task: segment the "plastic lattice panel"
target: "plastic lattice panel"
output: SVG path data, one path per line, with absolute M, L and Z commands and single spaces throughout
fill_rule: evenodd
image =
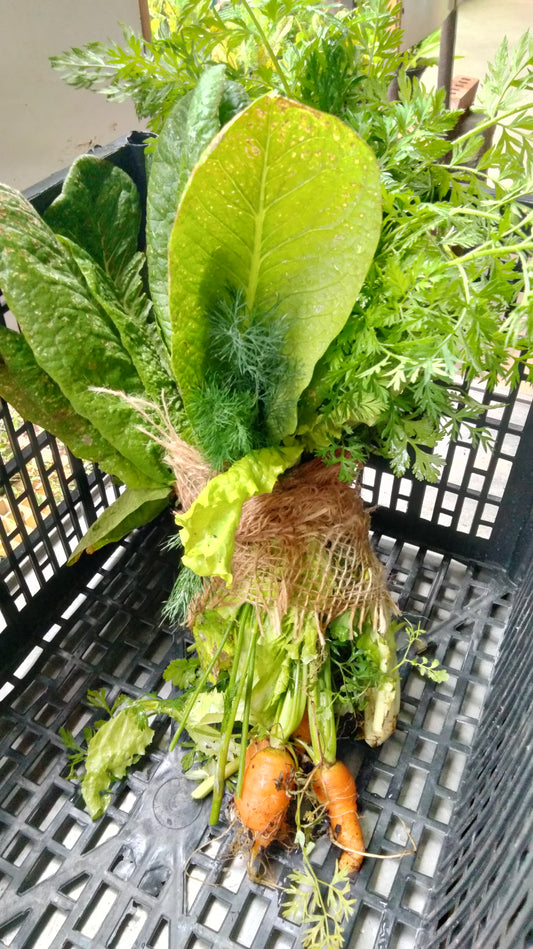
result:
M 161 674 L 170 660 L 183 653 L 185 640 L 161 623 L 159 610 L 175 573 L 174 557 L 162 549 L 167 525 L 135 533 L 100 568 L 51 625 L 35 632 L 24 659 L 6 674 L 0 755 L 0 945 L 26 949 L 100 946 L 109 949 L 196 949 L 242 947 L 253 949 L 293 949 L 302 943 L 300 927 L 280 914 L 280 890 L 248 879 L 242 858 L 232 854 L 231 808 L 217 828 L 208 828 L 209 802 L 193 803 L 177 752 L 167 753 L 172 730 L 166 719 L 160 722 L 150 754 L 115 788 L 107 814 L 94 824 L 84 809 L 78 787 L 67 780 L 67 760 L 57 731 L 63 725 L 81 739 L 83 728 L 97 717 L 86 701 L 87 690 L 106 687 L 112 700 L 120 690 L 134 696 L 150 691 L 169 693 Z M 411 949 L 424 921 L 428 898 L 465 766 L 469 758 L 509 608 L 509 583 L 498 570 L 474 567 L 382 536 L 376 540 L 400 608 L 428 628 L 428 649 L 449 670 L 450 680 L 437 686 L 412 672 L 406 678 L 397 732 L 380 750 L 343 740 L 339 751 L 357 776 L 362 825 L 369 851 L 394 856 L 416 844 L 416 853 L 383 861 L 367 859 L 352 888 L 358 902 L 347 940 L 350 949 Z M 276 851 L 269 862 L 270 881 L 280 885 L 299 861 L 292 853 Z M 312 853 L 315 864 L 327 876 L 332 873 L 336 852 L 325 835 Z
M 67 448 L 46 432 L 21 418 L 17 413 L 0 398 L 0 632 L 11 624 L 16 623 L 19 615 L 59 572 L 90 523 L 119 494 L 109 479 L 92 464 L 85 464 L 71 455 Z M 11 326 L 14 322 L 0 293 L 0 322 Z

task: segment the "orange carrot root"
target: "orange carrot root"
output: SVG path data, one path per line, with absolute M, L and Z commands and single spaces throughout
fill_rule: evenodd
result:
M 291 740 L 302 742 L 307 745 L 311 745 L 311 736 L 309 720 L 307 708 L 306 709 L 300 723 L 291 736 Z
M 290 801 L 289 791 L 294 783 L 294 771 L 292 758 L 287 751 L 268 746 L 258 748 L 256 743 L 247 757 L 241 797 L 235 797 L 234 803 L 242 823 L 253 835 L 252 857 L 256 856 L 261 848 L 267 847 L 279 834 L 283 827 L 285 817 Z
M 341 761 L 337 761 L 331 766 L 324 765 L 316 770 L 312 785 L 319 802 L 325 805 L 333 837 L 343 849 L 339 863 L 340 869 L 347 868 L 349 873 L 359 871 L 363 860 L 364 842 L 357 814 L 355 781 L 347 767 Z

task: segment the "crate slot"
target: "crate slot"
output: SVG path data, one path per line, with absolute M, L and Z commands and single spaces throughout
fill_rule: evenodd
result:
M 432 828 L 425 828 L 417 846 L 417 851 L 414 862 L 414 866 L 418 872 L 430 878 L 434 875 L 444 840 L 444 834 Z
M 170 925 L 167 919 L 161 918 L 157 923 L 152 933 L 151 937 L 147 940 L 146 945 L 147 949 L 169 949 L 170 945 Z
M 220 886 L 233 893 L 237 893 L 241 885 L 246 878 L 247 873 L 246 864 L 246 858 L 244 854 L 237 854 L 224 869 L 220 879 Z
M 191 911 L 198 896 L 201 892 L 205 881 L 207 877 L 207 871 L 202 867 L 193 863 L 189 864 L 185 874 L 186 894 L 186 902 L 187 912 Z
M 219 898 L 213 896 L 208 898 L 199 919 L 202 924 L 215 932 L 219 932 L 230 909 L 230 904 Z
M 100 821 L 95 824 L 96 830 L 89 838 L 83 848 L 82 853 L 86 854 L 95 849 L 103 845 L 117 835 L 120 829 L 120 825 L 107 816 L 104 816 Z
M 74 928 L 88 938 L 95 939 L 99 932 L 106 918 L 110 912 L 117 898 L 117 891 L 106 884 L 101 884 L 91 898 L 84 912 L 80 915 Z
M 269 901 L 255 894 L 251 893 L 247 898 L 238 919 L 231 932 L 231 938 L 240 946 L 251 948 L 255 938 L 260 928 L 268 908 Z
M 75 903 L 81 896 L 86 886 L 90 879 L 90 874 L 80 874 L 72 880 L 66 883 L 61 886 L 59 892 Z
M 427 899 L 427 890 L 414 880 L 408 879 L 404 887 L 401 905 L 405 908 L 414 912 L 418 915 L 422 915 L 424 911 Z
M 139 944 L 138 939 L 148 917 L 148 911 L 138 903 L 132 900 L 124 916 L 120 922 L 115 932 L 106 945 L 106 949 L 135 949 Z
M 376 940 L 377 939 L 381 920 L 381 913 L 369 906 L 363 905 L 357 915 L 354 928 L 354 935 L 350 943 L 350 949 L 377 949 Z
M 53 835 L 53 839 L 68 850 L 72 850 L 76 845 L 84 830 L 84 825 L 77 821 L 71 816 L 67 816 L 61 823 Z
M 374 872 L 373 872 L 368 885 L 370 891 L 380 896 L 385 899 L 389 898 L 398 870 L 398 861 L 394 860 L 377 860 Z
M 41 799 L 38 805 L 32 812 L 27 821 L 28 824 L 37 830 L 44 831 L 52 824 L 58 814 L 60 814 L 67 802 L 67 794 L 62 790 L 53 786 Z
M 14 837 L 3 852 L 2 857 L 14 866 L 19 867 L 23 865 L 26 859 L 32 851 L 33 847 L 33 841 L 22 833 L 16 833 Z
M 45 848 L 39 855 L 20 885 L 18 892 L 23 893 L 54 876 L 61 868 L 63 861 L 55 854 Z
M 31 800 L 31 792 L 27 789 L 16 784 L 1 801 L 0 803 L 3 810 L 15 817 L 20 815 L 24 809 L 28 801 Z
M 2 924 L 0 924 L 0 943 L 7 947 L 16 946 L 15 941 L 25 921 L 29 914 L 27 912 L 15 915 Z

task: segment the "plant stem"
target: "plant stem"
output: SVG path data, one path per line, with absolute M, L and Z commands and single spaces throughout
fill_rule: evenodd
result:
M 526 241 L 521 243 L 504 246 L 485 245 L 458 257 L 447 262 L 447 266 L 462 266 L 466 262 L 491 257 L 506 256 L 515 253 L 517 254 L 522 252 L 530 246 L 531 242 Z
M 195 800 L 199 800 L 203 799 L 212 792 L 214 785 L 215 777 L 212 775 L 203 780 L 191 793 L 191 798 Z M 234 774 L 238 767 L 238 760 L 234 759 L 226 764 L 225 771 L 225 780 Z
M 525 112 L 531 107 L 531 103 L 525 103 L 499 115 L 496 115 L 477 125 L 472 129 L 464 133 L 452 142 L 453 147 L 454 147 L 485 130 L 495 125 L 500 124 L 503 120 L 512 116 L 519 112 Z
M 328 655 L 319 672 L 316 681 L 309 698 L 309 720 L 312 749 L 312 760 L 315 765 L 321 765 L 324 761 L 331 765 L 336 760 L 336 726 L 333 708 L 333 700 L 331 680 L 331 663 Z
M 225 771 L 228 752 L 238 708 L 241 698 L 244 685 L 247 680 L 246 672 L 237 680 L 241 655 L 245 642 L 249 618 L 254 608 L 249 604 L 244 604 L 239 611 L 239 630 L 235 647 L 235 654 L 233 658 L 230 678 L 225 695 L 225 708 L 221 726 L 221 743 L 214 780 L 213 795 L 210 817 L 210 824 L 216 824 L 219 818 L 225 783 Z
M 291 98 L 291 91 L 284 74 L 280 66 L 278 59 L 271 46 L 261 25 L 247 0 L 242 0 L 242 4 L 247 11 L 272 61 L 274 68 L 280 79 L 287 97 Z
M 246 689 L 241 732 L 241 744 L 236 791 L 237 796 L 242 795 L 242 789 L 244 776 L 247 741 L 252 694 L 254 681 L 254 674 L 256 647 L 259 632 L 256 619 L 256 624 L 251 643 L 249 653 L 246 672 Z
M 229 623 L 224 633 L 218 648 L 209 666 L 204 672 L 199 682 L 186 703 L 179 727 L 170 744 L 169 749 L 171 752 L 175 747 L 181 734 L 186 725 L 189 716 L 198 696 L 203 689 L 212 670 L 224 647 L 230 632 L 232 624 Z

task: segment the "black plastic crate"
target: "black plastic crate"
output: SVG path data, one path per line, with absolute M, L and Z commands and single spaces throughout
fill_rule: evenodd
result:
M 83 807 L 78 787 L 67 780 L 68 765 L 58 731 L 62 725 L 78 736 L 97 715 L 86 702 L 87 690 L 104 686 L 112 696 L 122 690 L 135 697 L 150 691 L 168 694 L 161 674 L 170 660 L 184 653 L 188 632 L 169 629 L 161 620 L 161 608 L 177 571 L 176 556 L 163 547 L 173 525 L 169 516 L 67 569 L 66 558 L 87 526 L 116 495 L 116 489 L 101 472 L 72 458 L 53 438 L 19 419 L 2 403 L 2 493 L 0 497 L 0 648 L 2 659 L 0 757 L 0 945 L 25 949 L 84 947 L 167 949 L 295 949 L 300 943 L 300 926 L 281 917 L 281 889 L 249 881 L 242 858 L 233 855 L 230 811 L 215 829 L 208 826 L 208 804 L 192 802 L 177 752 L 167 753 L 174 726 L 162 720 L 150 753 L 115 790 L 107 815 L 93 823 Z M 448 447 L 446 472 L 436 487 L 393 477 L 382 465 L 365 468 L 363 497 L 374 506 L 374 540 L 400 608 L 428 629 L 429 648 L 449 673 L 449 681 L 437 685 L 410 672 L 406 677 L 397 732 L 380 749 L 344 742 L 339 750 L 356 775 L 363 830 L 368 850 L 388 856 L 410 848 L 409 833 L 417 852 L 391 860 L 366 859 L 352 889 L 357 905 L 345 939 L 350 949 L 486 949 L 518 949 L 533 944 L 532 819 L 533 788 L 531 639 L 533 632 L 533 419 L 531 389 L 495 392 L 500 408 L 486 410 L 494 436 L 494 450 L 473 449 L 467 438 Z M 101 152 L 130 173 L 143 192 L 143 155 L 134 139 Z M 268 864 L 272 882 L 281 884 L 299 858 L 278 850 Z M 325 836 L 312 854 L 325 876 L 332 871 L 336 854 Z M 30 194 L 39 210 L 59 191 L 61 175 Z

